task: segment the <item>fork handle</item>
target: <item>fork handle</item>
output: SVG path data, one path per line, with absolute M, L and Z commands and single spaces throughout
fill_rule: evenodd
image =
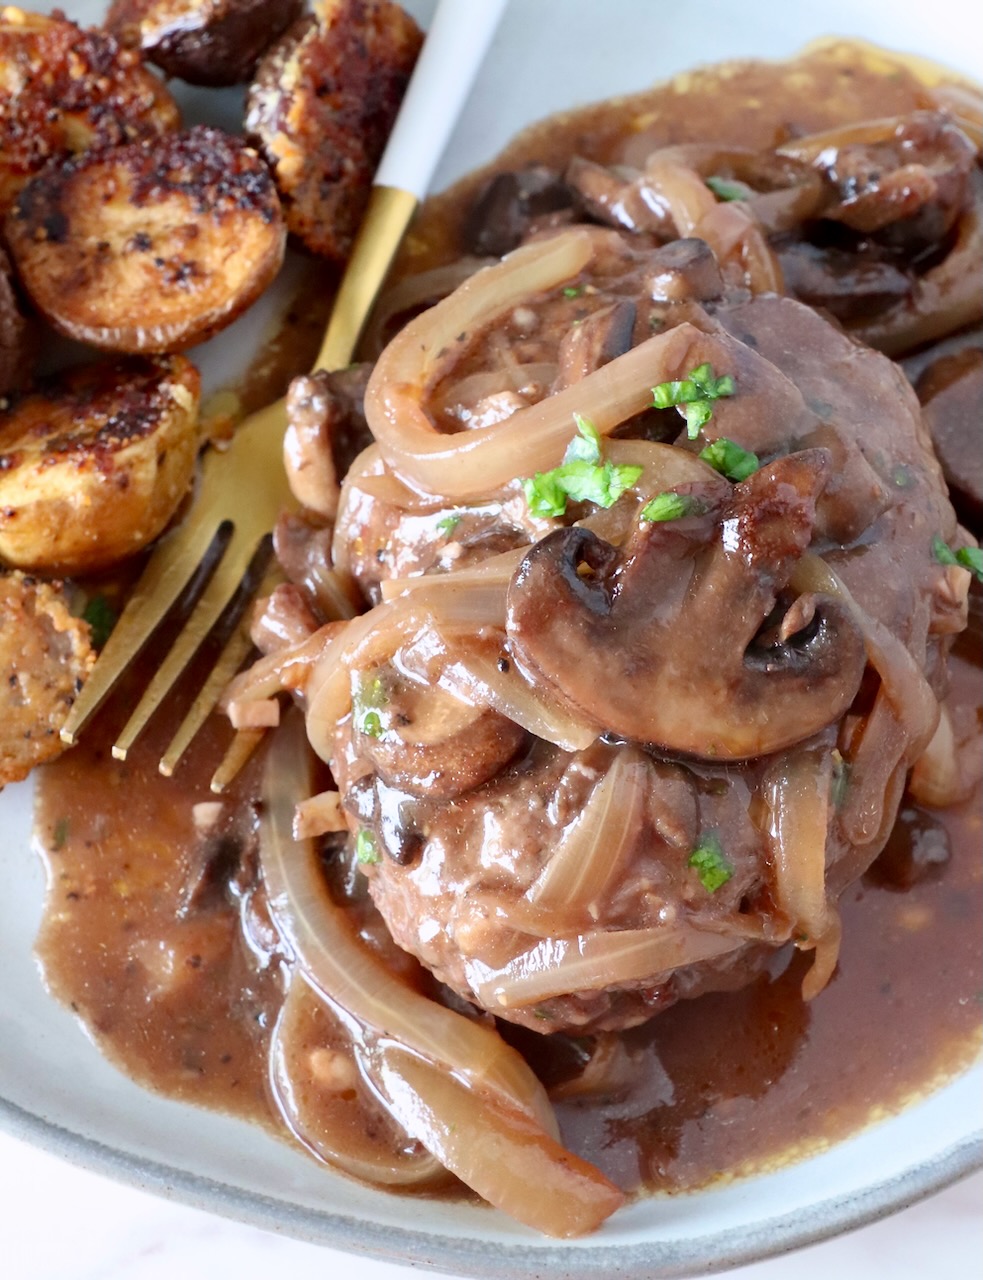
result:
M 377 184 L 402 189 L 422 200 L 428 192 L 432 178 L 508 1 L 505 0 L 440 0 L 375 178 Z
M 420 202 L 426 194 L 436 167 L 508 0 L 440 0 L 375 178 L 368 206 L 336 299 L 315 368 L 335 371 L 350 363 L 360 335 L 391 264 Z

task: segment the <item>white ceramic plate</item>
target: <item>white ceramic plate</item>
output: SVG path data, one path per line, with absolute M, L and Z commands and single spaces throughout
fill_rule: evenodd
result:
M 251 1126 L 150 1095 L 120 1076 L 99 1054 L 67 1011 L 46 996 L 31 952 L 44 892 L 41 869 L 30 849 L 31 791 L 25 784 L 0 793 L 0 972 L 0 1119 L 16 1133 L 94 1169 L 226 1215 L 340 1248 L 464 1275 L 527 1277 L 584 1277 L 605 1271 L 641 1279 L 709 1271 L 781 1252 L 840 1232 L 902 1207 L 983 1164 L 979 1103 L 983 1069 L 980 1065 L 917 1106 L 804 1164 L 723 1189 L 636 1204 L 615 1216 L 594 1239 L 564 1246 L 542 1239 L 487 1209 L 401 1200 L 341 1180 Z M 688 66 L 738 55 L 786 56 L 814 37 L 834 33 L 862 36 L 901 50 L 916 51 L 983 79 L 983 11 L 974 0 L 934 0 L 930 6 L 898 0 L 826 0 L 822 6 L 726 0 L 692 0 L 674 7 L 651 0 L 514 0 L 439 173 L 437 187 L 493 155 L 520 125 L 557 109 L 638 88 Z M 249 315 L 213 345 L 205 375 L 225 383 L 269 323 L 269 311 Z M 62 0 L 72 17 L 95 22 L 102 6 L 89 0 Z M 206 99 L 197 90 L 186 94 L 189 118 L 197 118 Z M 433 5 L 422 0 L 408 6 L 425 19 Z M 232 122 L 238 99 L 232 92 L 223 99 Z

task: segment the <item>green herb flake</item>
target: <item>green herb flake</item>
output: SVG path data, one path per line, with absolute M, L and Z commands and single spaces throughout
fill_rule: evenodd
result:
M 983 550 L 975 547 L 962 547 L 955 551 L 948 546 L 941 537 L 937 536 L 933 539 L 932 550 L 935 558 L 941 565 L 957 565 L 965 568 L 976 577 L 978 581 L 983 581 Z
M 448 537 L 453 533 L 463 517 L 459 514 L 450 514 L 437 521 L 437 529 L 443 536 Z
M 356 837 L 355 852 L 357 862 L 362 865 L 370 865 L 379 863 L 381 859 L 374 836 L 365 828 L 359 830 Z
M 352 700 L 353 717 L 356 729 L 360 732 L 372 738 L 379 738 L 383 732 L 383 724 L 379 711 L 386 705 L 388 698 L 382 679 L 377 676 L 356 675 Z
M 94 648 L 98 650 L 103 648 L 111 633 L 117 620 L 117 613 L 106 597 L 102 595 L 96 595 L 89 599 L 83 611 L 83 620 L 89 625 L 91 642 Z
M 725 437 L 721 437 L 700 451 L 699 457 L 721 474 L 735 482 L 744 481 L 761 466 L 757 455 L 743 448 Z
M 656 494 L 640 511 L 640 519 L 648 522 L 667 522 L 703 512 L 705 506 L 693 497 L 669 491 Z
M 713 401 L 734 395 L 736 387 L 734 378 L 730 374 L 717 377 L 709 363 L 705 363 L 691 371 L 685 379 L 662 383 L 652 388 L 653 406 L 660 409 L 675 407 L 681 411 L 687 422 L 687 435 L 689 439 L 696 439 L 700 431 L 713 415 Z
M 67 842 L 70 830 L 70 822 L 68 818 L 63 816 L 59 818 L 54 827 L 52 838 L 52 850 L 56 852 L 61 851 L 65 846 Z
M 703 837 L 688 859 L 688 865 L 696 870 L 703 887 L 710 893 L 714 893 L 732 878 L 733 867 L 724 854 L 719 840 L 715 833 L 711 832 Z
M 726 202 L 748 200 L 749 190 L 744 184 L 715 175 L 712 175 L 704 179 L 705 184 L 719 200 Z
M 830 797 L 834 810 L 841 809 L 846 797 L 850 782 L 850 766 L 837 748 L 832 751 L 832 773 Z
M 579 414 L 575 413 L 574 418 L 578 433 L 568 445 L 564 455 L 563 463 L 569 463 L 575 461 L 582 461 L 596 464 L 600 462 L 602 458 L 601 437 L 593 423 L 588 419 Z
M 590 502 L 605 508 L 611 507 L 642 474 L 642 466 L 615 463 L 602 457 L 600 434 L 589 420 L 576 413 L 574 417 L 578 432 L 566 450 L 563 463 L 559 467 L 523 480 L 523 489 L 531 514 L 540 518 L 557 517 L 565 514 L 567 501 Z
M 562 291 L 564 297 L 571 299 L 579 297 L 584 291 L 583 286 L 567 286 Z

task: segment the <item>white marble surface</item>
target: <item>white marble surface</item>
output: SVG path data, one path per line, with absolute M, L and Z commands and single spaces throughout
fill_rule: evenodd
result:
M 74 1167 L 5 1134 L 0 1134 L 0 1274 L 7 1280 L 212 1280 L 220 1276 L 241 1280 L 268 1280 L 271 1275 L 289 1276 L 291 1280 L 397 1280 L 410 1274 L 408 1269 L 335 1252 L 244 1226 L 126 1187 Z M 737 1280 L 882 1280 L 969 1280 L 980 1275 L 983 1252 L 983 1175 L 982 1171 L 922 1203 L 877 1224 L 789 1256 L 742 1267 L 727 1274 Z

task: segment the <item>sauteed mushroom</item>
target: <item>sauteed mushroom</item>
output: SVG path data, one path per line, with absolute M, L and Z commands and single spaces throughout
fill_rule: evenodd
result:
M 815 517 L 815 503 L 829 472 L 829 456 L 824 450 L 807 450 L 767 465 L 734 489 L 732 499 L 685 530 L 675 523 L 642 526 L 622 555 L 588 531 L 574 527 L 556 531 L 529 551 L 512 581 L 508 601 L 508 631 L 514 656 L 524 669 L 611 733 L 703 758 L 741 759 L 775 752 L 812 735 L 841 716 L 853 701 L 865 668 L 864 640 L 840 603 L 819 597 L 794 601 L 773 645 L 758 637 L 796 561 L 809 545 Z M 605 679 L 598 681 L 595 655 L 604 654 Z

